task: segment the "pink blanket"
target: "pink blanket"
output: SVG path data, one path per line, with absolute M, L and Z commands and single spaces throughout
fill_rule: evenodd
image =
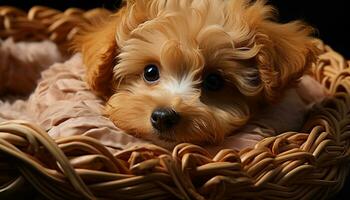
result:
M 1 75 L 0 84 L 0 91 L 16 92 L 21 94 L 25 93 L 19 88 L 26 87 L 29 94 L 35 86 L 36 88 L 32 94 L 25 100 L 18 100 L 12 101 L 17 98 L 13 96 L 0 96 L 0 121 L 15 119 L 21 119 L 30 121 L 41 125 L 49 134 L 52 138 L 56 138 L 74 135 L 85 135 L 98 139 L 105 145 L 114 149 L 122 149 L 127 147 L 127 146 L 146 142 L 126 134 L 115 126 L 110 120 L 102 115 L 102 111 L 103 101 L 97 97 L 88 89 L 87 84 L 83 81 L 84 71 L 81 56 L 77 54 L 70 58 L 66 62 L 58 63 L 63 59 L 54 43 L 47 41 L 35 43 L 14 43 L 11 39 L 0 43 L 0 71 Z M 37 79 L 40 77 L 41 72 L 41 78 L 36 85 Z M 14 73 L 17 80 L 13 80 Z
M 15 119 L 21 119 L 31 121 L 40 125 L 47 131 L 52 138 L 64 137 L 74 135 L 84 135 L 98 139 L 103 144 L 115 150 L 123 149 L 130 146 L 148 142 L 129 135 L 120 130 L 107 118 L 102 113 L 103 101 L 92 93 L 84 81 L 84 69 L 80 53 L 68 58 L 62 58 L 55 44 L 49 41 L 38 42 L 16 43 L 9 39 L 0 43 L 0 121 Z M 300 129 L 308 108 L 317 100 L 321 100 L 324 96 L 323 87 L 309 76 L 305 76 L 298 89 L 288 91 L 284 100 L 273 108 L 268 108 L 255 119 L 256 123 L 251 123 L 239 132 L 229 136 L 221 146 L 208 146 L 207 149 L 214 153 L 223 148 L 241 149 L 247 147 L 251 147 L 258 141 L 267 136 L 274 135 L 284 131 Z M 14 94 L 29 95 L 23 99 L 8 94 Z

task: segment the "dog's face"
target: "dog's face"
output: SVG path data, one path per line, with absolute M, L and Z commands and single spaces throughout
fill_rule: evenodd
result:
M 132 0 L 116 14 L 102 24 L 88 28 L 88 31 L 76 40 L 81 47 L 87 69 L 87 80 L 92 89 L 109 100 L 106 105 L 106 112 L 112 121 L 120 128 L 133 135 L 165 144 L 175 144 L 181 142 L 204 143 L 204 142 L 215 143 L 221 142 L 225 136 L 245 124 L 257 106 L 258 102 L 275 100 L 288 86 L 292 86 L 314 60 L 317 51 L 309 36 L 309 30 L 300 23 L 279 24 L 270 20 L 272 16 L 272 8 L 259 1 L 252 3 L 242 0 L 233 0 L 229 1 L 219 0 Z

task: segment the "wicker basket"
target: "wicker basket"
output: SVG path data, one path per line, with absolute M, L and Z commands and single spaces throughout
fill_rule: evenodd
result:
M 222 150 L 214 157 L 201 147 L 190 144 L 180 144 L 171 152 L 154 145 L 142 146 L 124 150 L 113 155 L 107 148 L 94 139 L 87 137 L 75 136 L 54 140 L 38 126 L 22 121 L 10 121 L 0 124 L 0 198 L 4 199 L 35 197 L 41 199 L 210 199 L 326 199 L 341 189 L 347 176 L 350 156 L 350 63 L 337 53 L 320 41 L 319 46 L 324 52 L 313 69 L 314 77 L 328 89 L 333 96 L 315 107 L 306 122 L 302 132 L 288 132 L 277 136 L 264 139 L 253 148 L 238 152 L 228 149 Z M 108 10 L 96 9 L 86 12 L 73 8 L 62 12 L 44 7 L 34 7 L 27 13 L 11 7 L 0 7 L 0 38 L 12 37 L 18 40 L 40 40 L 48 38 L 54 41 L 65 51 L 65 46 L 79 30 L 79 24 L 84 21 L 89 21 L 96 17 L 108 15 Z

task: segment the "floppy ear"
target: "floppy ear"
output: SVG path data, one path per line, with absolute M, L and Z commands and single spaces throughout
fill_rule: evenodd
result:
M 112 88 L 113 68 L 117 62 L 116 59 L 118 50 L 117 43 L 115 37 L 116 29 L 116 25 L 117 19 L 113 15 L 106 20 L 99 20 L 99 23 L 94 23 L 94 25 L 89 24 L 84 27 L 81 34 L 76 37 L 73 44 L 76 50 L 81 52 L 83 57 L 83 61 L 86 66 L 87 70 L 86 75 L 86 80 L 90 87 L 94 91 L 99 95 L 105 97 L 110 96 L 112 92 Z
M 273 6 L 268 5 L 266 0 L 236 0 L 231 2 L 229 11 L 232 11 L 228 14 L 234 18 L 232 25 L 236 25 L 236 31 L 242 35 L 248 35 L 250 39 L 240 40 L 247 41 L 249 45 L 254 45 L 257 53 L 252 60 L 258 68 L 260 78 L 259 82 L 262 88 L 264 97 L 268 100 L 273 101 L 277 99 L 283 92 L 286 88 L 292 86 L 297 83 L 298 79 L 310 68 L 313 62 L 315 62 L 320 51 L 314 43 L 314 40 L 311 36 L 313 29 L 299 21 L 283 24 L 276 22 L 276 11 Z M 244 22 L 243 24 L 238 22 Z
M 285 24 L 281 24 L 266 20 L 258 24 L 258 33 L 256 36 L 256 43 L 262 47 L 256 57 L 256 59 L 259 69 L 261 79 L 267 99 L 272 100 L 276 99 L 286 87 L 293 86 L 304 73 L 311 68 L 312 63 L 316 61 L 319 50 L 310 35 L 312 33 L 312 29 L 298 21 Z
M 83 61 L 87 68 L 86 80 L 92 90 L 96 92 L 97 94 L 106 98 L 112 95 L 114 89 L 113 76 L 113 69 L 117 62 L 117 57 L 119 52 L 119 48 L 129 37 L 131 31 L 146 20 L 147 16 L 145 5 L 150 4 L 150 1 L 129 0 L 129 1 L 123 3 L 123 7 L 116 13 L 108 17 L 107 19 L 97 20 L 92 24 L 86 24 L 80 34 L 76 36 L 73 42 L 73 48 L 77 51 L 81 52 L 83 56 Z

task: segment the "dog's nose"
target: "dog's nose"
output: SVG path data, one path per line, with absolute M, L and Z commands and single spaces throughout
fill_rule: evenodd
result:
M 151 116 L 151 120 L 152 126 L 156 129 L 160 131 L 164 131 L 169 129 L 176 125 L 178 122 L 180 118 L 180 117 L 173 109 L 169 108 L 158 108 L 154 110 Z

